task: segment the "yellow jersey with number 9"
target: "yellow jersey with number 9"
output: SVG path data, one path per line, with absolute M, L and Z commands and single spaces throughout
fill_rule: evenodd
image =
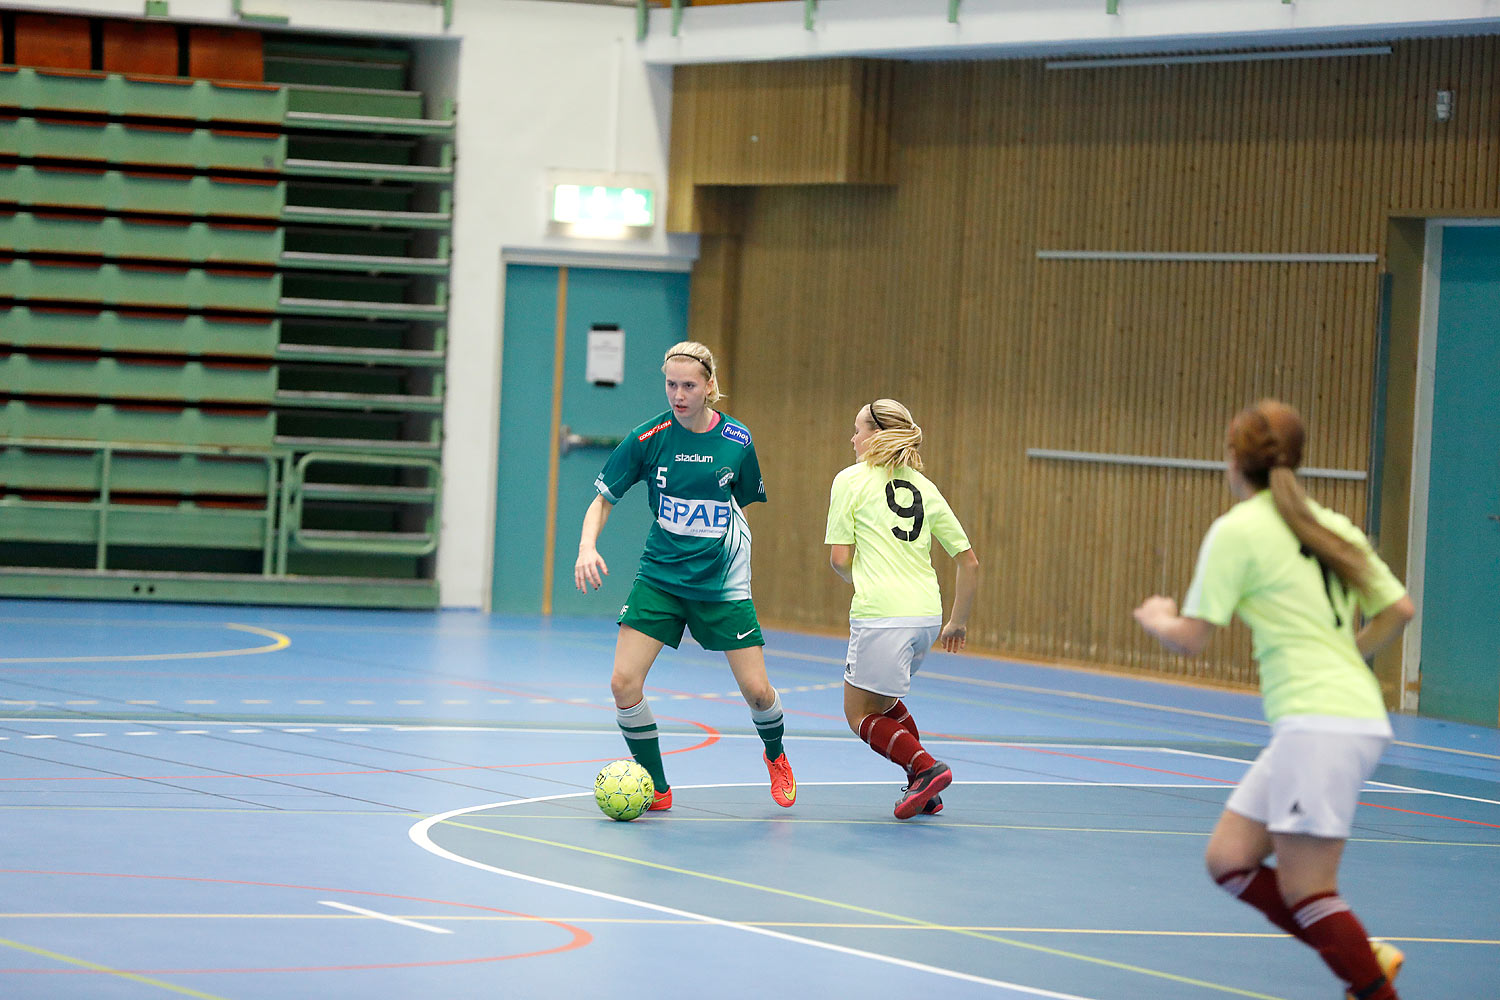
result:
M 931 560 L 931 542 L 935 537 L 951 556 L 971 548 L 965 532 L 937 487 L 919 472 L 903 465 L 888 470 L 860 462 L 841 471 L 833 482 L 824 543 L 854 546 L 852 573 L 855 590 L 849 617 L 867 627 L 941 624 L 942 608 L 939 585 Z

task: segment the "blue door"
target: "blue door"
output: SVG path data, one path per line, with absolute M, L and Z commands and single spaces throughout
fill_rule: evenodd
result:
M 554 614 L 597 617 L 617 615 L 633 580 L 650 519 L 643 486 L 631 491 L 612 513 L 598 545 L 611 573 L 601 590 L 584 596 L 574 589 L 572 574 L 583 515 L 595 495 L 592 484 L 609 451 L 598 445 L 573 450 L 559 459 L 556 497 L 549 495 L 548 478 L 552 446 L 553 379 L 560 280 L 567 284 L 562 304 L 565 341 L 560 422 L 574 434 L 593 441 L 614 440 L 666 408 L 660 366 L 665 349 L 687 337 L 689 275 L 673 272 L 510 265 L 507 273 L 492 608 L 497 612 L 536 614 L 544 609 L 547 510 L 555 503 L 556 529 L 552 552 L 551 608 Z M 625 380 L 612 387 L 590 385 L 586 377 L 588 333 L 594 326 L 616 326 L 624 331 Z
M 1438 308 L 1426 546 L 1422 604 L 1420 713 L 1489 726 L 1500 724 L 1500 227 L 1448 227 L 1443 232 Z

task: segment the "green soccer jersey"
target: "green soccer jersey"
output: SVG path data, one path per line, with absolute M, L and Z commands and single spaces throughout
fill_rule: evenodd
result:
M 826 545 L 854 545 L 852 572 L 855 591 L 849 617 L 867 627 L 942 624 L 942 606 L 938 580 L 931 561 L 931 543 L 934 537 L 951 556 L 971 548 L 964 530 L 937 487 L 919 472 L 903 465 L 891 470 L 860 462 L 841 471 L 833 481 L 825 538 Z
M 684 429 L 669 410 L 634 429 L 608 458 L 594 486 L 607 503 L 616 504 L 636 482 L 645 482 L 655 522 L 648 534 L 637 575 L 662 591 L 690 600 L 709 601 L 747 600 L 751 598 L 751 535 L 742 507 L 766 499 L 761 473 L 750 432 L 739 422 L 723 414 L 713 428 L 700 434 Z
M 1361 657 L 1355 642 L 1356 609 L 1371 617 L 1403 597 L 1406 590 L 1374 552 L 1362 532 L 1345 517 L 1309 500 L 1309 507 L 1319 522 L 1361 549 L 1369 560 L 1370 578 L 1365 592 L 1351 591 L 1304 548 L 1277 511 L 1269 488 L 1239 503 L 1215 521 L 1203 541 L 1195 573 L 1180 613 L 1223 627 L 1237 613 L 1251 630 L 1266 715 L 1271 723 L 1285 716 L 1313 715 L 1382 720 L 1386 717 L 1378 682 Z

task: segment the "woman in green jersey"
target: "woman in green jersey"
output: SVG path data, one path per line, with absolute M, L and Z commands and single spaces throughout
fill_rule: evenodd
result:
M 652 810 L 670 809 L 673 797 L 664 772 L 656 723 L 644 695 L 645 678 L 664 644 L 677 648 L 686 627 L 705 649 L 723 651 L 763 741 L 773 800 L 787 808 L 795 802 L 796 784 L 782 744 L 784 724 L 781 700 L 766 676 L 762 637 L 750 592 L 751 535 L 742 508 L 766 498 L 751 434 L 745 426 L 711 407 L 722 397 L 712 353 L 702 343 L 680 342 L 667 350 L 662 368 L 669 409 L 633 429 L 609 457 L 595 483 L 597 494 L 583 520 L 574 584 L 583 592 L 600 587 L 608 569 L 595 544 L 615 505 L 635 483 L 645 482 L 653 517 L 635 581 L 620 616 L 611 683 L 619 725 L 634 758 L 648 770 L 656 787 Z
M 1235 416 L 1228 429 L 1228 484 L 1238 503 L 1214 522 L 1205 539 L 1180 613 L 1171 597 L 1150 596 L 1133 614 L 1142 627 L 1171 651 L 1192 656 L 1202 651 L 1213 630 L 1237 615 L 1251 628 L 1271 739 L 1228 800 L 1205 852 L 1209 873 L 1222 888 L 1263 912 L 1272 923 L 1314 948 L 1357 1000 L 1396 1000 L 1393 981 L 1402 953 L 1385 942 L 1373 942 L 1337 890 L 1337 872 L 1361 790 L 1392 735 L 1378 682 L 1366 662 L 1395 638 L 1415 613 L 1410 599 L 1362 533 L 1348 519 L 1306 498 L 1293 473 L 1301 463 L 1305 431 L 1295 409 L 1266 399 Z
M 919 730 L 902 700 L 928 651 L 936 642 L 952 653 L 966 644 L 966 625 L 978 582 L 978 562 L 960 523 L 936 486 L 922 474 L 921 432 L 907 408 L 893 399 L 878 399 L 858 409 L 851 441 L 858 462 L 839 473 L 833 483 L 825 537 L 833 570 L 856 587 L 850 611 L 850 639 L 845 667 L 844 704 L 848 725 L 872 750 L 906 769 L 907 783 L 893 810 L 898 820 L 942 810 L 940 792 L 952 782 L 951 770 L 922 747 Z M 952 615 L 943 625 L 940 591 L 930 554 L 933 537 L 957 560 L 957 579 Z

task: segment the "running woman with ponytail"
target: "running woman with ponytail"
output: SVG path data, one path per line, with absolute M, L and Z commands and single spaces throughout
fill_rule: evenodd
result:
M 904 768 L 908 781 L 893 809 L 898 820 L 943 809 L 940 792 L 952 782 L 951 770 L 922 747 L 917 726 L 902 700 L 930 648 L 937 642 L 952 653 L 966 645 L 966 625 L 978 583 L 978 562 L 961 525 L 937 487 L 922 474 L 921 431 L 905 406 L 892 399 L 876 399 L 857 411 L 851 443 L 858 461 L 838 474 L 833 483 L 825 538 L 833 571 L 856 588 L 850 610 L 850 636 L 844 676 L 844 705 L 849 728 L 877 753 Z M 957 583 L 950 619 L 943 624 L 940 589 L 930 554 L 934 537 L 957 562 Z
M 1237 614 L 1251 629 L 1271 739 L 1231 795 L 1205 850 L 1208 873 L 1223 889 L 1262 912 L 1275 925 L 1314 949 L 1356 1000 L 1398 1000 L 1392 981 L 1404 956 L 1386 942 L 1373 942 L 1337 889 L 1337 871 L 1362 787 L 1392 736 L 1379 685 L 1365 662 L 1396 638 L 1415 612 L 1411 600 L 1364 536 L 1348 519 L 1306 498 L 1293 472 L 1301 464 L 1305 429 L 1295 409 L 1273 400 L 1264 400 L 1236 415 L 1228 429 L 1228 484 L 1238 503 L 1214 522 L 1204 540 L 1181 613 L 1171 597 L 1150 596 L 1133 613 L 1142 628 L 1173 652 L 1192 656 L 1202 651 L 1213 630 Z M 1357 629 L 1358 614 L 1369 619 Z
M 633 429 L 607 460 L 595 483 L 597 494 L 584 517 L 574 582 L 581 592 L 599 588 L 608 569 L 595 544 L 615 504 L 638 482 L 644 482 L 655 521 L 648 534 L 635 581 L 620 615 L 611 682 L 619 727 L 634 758 L 651 774 L 656 790 L 652 810 L 670 809 L 673 795 L 664 771 L 656 722 L 644 695 L 645 678 L 664 644 L 677 648 L 686 627 L 705 649 L 723 651 L 761 738 L 774 801 L 787 808 L 796 800 L 796 783 L 782 745 L 784 722 L 780 696 L 767 678 L 762 637 L 750 592 L 751 534 L 741 508 L 766 499 L 760 468 L 749 429 L 711 407 L 722 397 L 712 353 L 701 343 L 681 342 L 667 350 L 662 368 L 669 409 Z

